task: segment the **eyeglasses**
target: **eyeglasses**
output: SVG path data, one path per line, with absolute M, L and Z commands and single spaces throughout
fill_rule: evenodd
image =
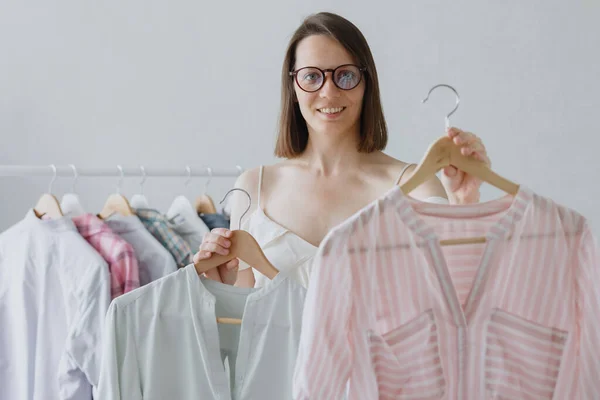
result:
M 326 72 L 331 72 L 335 86 L 343 90 L 350 90 L 356 88 L 361 81 L 363 73 L 367 69 L 351 64 L 339 65 L 334 69 L 322 69 L 315 67 L 304 67 L 294 71 L 290 71 L 289 75 L 295 77 L 296 82 L 301 89 L 306 92 L 315 92 L 322 88 L 325 82 Z

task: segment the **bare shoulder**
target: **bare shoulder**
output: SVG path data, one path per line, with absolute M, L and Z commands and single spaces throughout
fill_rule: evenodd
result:
M 235 186 L 237 188 L 243 189 L 249 192 L 251 196 L 256 194 L 259 180 L 260 171 L 260 167 L 256 167 L 245 171 L 236 179 Z
M 405 169 L 410 163 L 403 161 L 397 159 L 386 154 L 382 152 L 376 152 L 371 157 L 371 164 L 375 166 L 378 172 L 381 176 L 381 178 L 389 182 L 395 182 Z
M 296 160 L 285 160 L 269 165 L 265 165 L 263 168 L 263 182 L 267 182 L 269 184 L 263 184 L 263 188 L 265 191 L 269 191 L 274 188 L 277 188 L 280 182 L 289 182 L 302 168 Z
M 252 205 L 250 211 L 255 210 L 259 197 L 263 196 L 265 191 L 267 191 L 280 181 L 279 177 L 283 176 L 288 173 L 291 169 L 295 168 L 292 163 L 285 161 L 284 161 L 270 165 L 259 166 L 245 171 L 236 179 L 235 187 L 246 190 L 252 198 Z M 261 175 L 261 167 L 262 169 L 262 178 Z M 261 186 L 261 178 L 263 183 Z M 264 183 L 267 180 L 268 184 Z M 259 188 L 261 192 L 259 195 Z M 243 204 L 247 204 L 247 201 Z

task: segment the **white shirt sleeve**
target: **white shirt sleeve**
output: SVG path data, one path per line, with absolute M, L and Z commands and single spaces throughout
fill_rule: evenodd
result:
M 102 355 L 102 365 L 97 398 L 104 400 L 142 400 L 142 393 L 139 385 L 140 381 L 139 368 L 137 362 L 137 347 L 126 314 L 118 307 L 117 302 L 112 302 L 106 317 Z
M 65 350 L 60 360 L 58 372 L 60 399 L 83 399 L 89 396 L 90 386 L 81 382 L 88 382 L 93 391 L 97 388 L 100 369 L 100 359 L 105 315 L 110 303 L 110 286 L 108 266 L 104 264 L 96 265 L 81 265 L 82 268 L 89 268 L 90 272 L 81 284 L 79 297 L 84 299 L 73 318 L 65 343 Z

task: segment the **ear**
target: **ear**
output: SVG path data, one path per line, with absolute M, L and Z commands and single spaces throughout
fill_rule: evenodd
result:
M 298 103 L 298 99 L 296 89 L 296 84 L 294 79 L 292 79 L 291 82 L 288 87 L 289 87 L 289 89 L 292 94 L 293 101 L 294 103 Z

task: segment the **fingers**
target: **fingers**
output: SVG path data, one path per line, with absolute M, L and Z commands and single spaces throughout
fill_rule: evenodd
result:
M 232 233 L 229 229 L 223 228 L 215 228 L 213 229 L 212 229 L 211 233 L 228 238 L 230 238 L 232 234 Z
M 474 139 L 473 141 L 461 148 L 461 154 L 473 157 L 475 159 L 489 165 L 491 164 L 485 146 L 477 136 L 473 135 Z
M 228 255 L 229 253 L 228 245 L 225 247 L 219 244 L 210 242 L 204 242 L 200 247 L 200 252 L 203 253 L 206 258 L 208 258 L 206 253 L 214 253 L 222 255 Z
M 460 145 L 471 144 L 475 142 L 479 142 L 482 146 L 483 144 L 478 136 L 470 132 L 467 132 L 453 127 L 448 130 L 448 134 L 453 140 L 454 144 Z
M 221 255 L 228 255 L 230 251 L 232 232 L 224 228 L 215 228 L 210 232 L 205 234 L 201 245 L 198 252 L 194 255 L 193 260 L 195 264 L 211 257 L 213 253 Z M 231 284 L 235 283 L 235 278 L 237 274 L 237 269 L 239 265 L 239 260 L 235 258 L 217 267 L 205 272 L 205 276 L 210 279 L 224 283 Z
M 458 172 L 457 168 L 456 168 L 452 166 L 446 166 L 443 171 L 446 177 L 452 178 L 456 176 Z
M 228 247 L 231 245 L 231 241 L 227 238 L 231 235 L 231 231 L 226 230 L 223 228 L 219 228 L 205 234 L 203 240 L 203 244 L 207 242 L 217 244 L 223 247 Z
M 472 157 L 477 160 L 483 162 L 489 166 L 492 164 L 487 154 L 487 151 L 481 139 L 476 135 L 470 132 L 463 131 L 457 128 L 453 127 L 448 130 L 448 134 L 452 139 L 455 144 L 461 147 L 461 154 Z
M 229 270 L 233 270 L 238 268 L 239 264 L 239 259 L 235 258 L 231 260 L 226 264 L 227 269 Z
M 472 142 L 472 143 L 464 145 L 461 149 L 461 153 L 464 155 L 470 155 L 474 153 L 479 153 L 483 154 L 485 152 L 485 148 L 483 146 L 480 142 Z
M 217 268 L 218 273 L 222 282 L 229 285 L 234 285 L 237 279 L 237 273 L 238 275 L 237 269 L 236 267 L 232 268 L 227 267 L 231 263 L 227 263 Z
M 224 229 L 223 232 L 217 233 L 211 232 L 204 235 L 203 241 L 200 247 L 200 252 L 211 252 L 220 254 L 225 255 L 229 253 L 228 249 L 231 245 L 231 241 L 219 233 L 227 234 Z
M 194 255 L 193 259 L 195 263 L 211 257 L 214 252 L 221 255 L 228 255 L 231 242 L 227 237 L 231 237 L 231 231 L 224 228 L 215 228 L 210 232 L 205 234 L 202 243 L 199 248 L 199 251 Z
M 453 139 L 459 135 L 461 131 L 460 129 L 453 127 L 452 127 L 447 130 L 447 132 L 448 136 Z

